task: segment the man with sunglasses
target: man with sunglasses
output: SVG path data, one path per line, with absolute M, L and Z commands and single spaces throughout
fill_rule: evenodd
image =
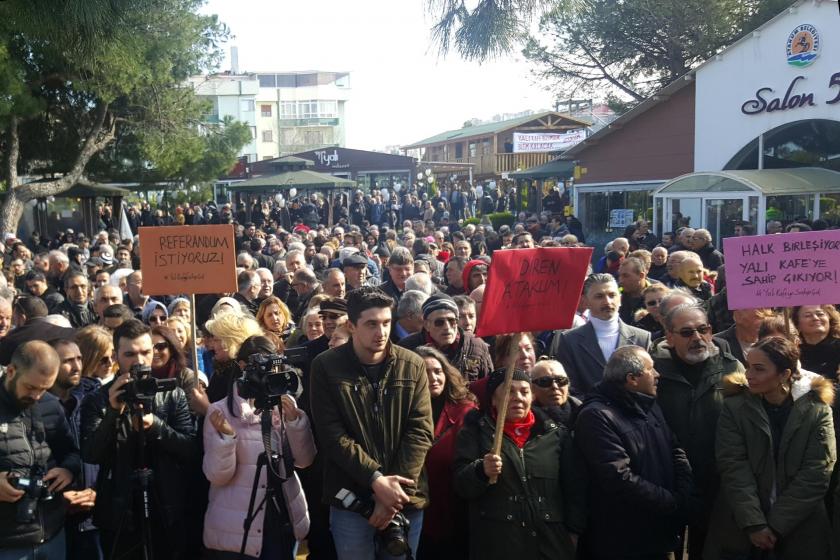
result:
M 494 369 L 488 345 L 481 339 L 465 331 L 458 326 L 459 310 L 453 298 L 445 294 L 436 294 L 427 299 L 422 306 L 423 316 L 423 330 L 408 336 L 400 341 L 399 345 L 412 350 L 423 345 L 430 345 L 441 351 L 454 367 L 458 369 L 467 381 L 474 381 L 487 375 Z
M 659 374 L 658 401 L 667 422 L 682 447 L 686 450 L 701 503 L 699 514 L 689 526 L 689 558 L 701 558 L 710 514 L 719 485 L 715 462 L 715 438 L 717 422 L 723 402 L 722 379 L 729 374 L 745 371 L 742 364 L 733 356 L 714 341 L 707 315 L 702 305 L 679 305 L 668 310 L 663 319 L 666 341 L 658 345 L 653 355 L 654 365 Z

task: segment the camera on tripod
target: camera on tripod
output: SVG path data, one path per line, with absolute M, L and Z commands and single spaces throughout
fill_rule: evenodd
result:
M 38 465 L 31 467 L 30 472 L 27 476 L 16 475 L 11 475 L 9 479 L 11 486 L 24 492 L 24 495 L 18 500 L 16 508 L 16 522 L 22 524 L 27 523 L 31 523 L 36 519 L 39 502 L 51 500 L 55 497 L 48 489 L 49 483 L 43 480 L 45 473 L 44 469 Z
M 401 512 L 397 512 L 386 528 L 377 533 L 377 537 L 384 548 L 391 556 L 400 557 L 405 556 L 411 552 L 408 537 L 410 522 Z M 358 498 L 352 491 L 341 488 L 334 498 L 339 501 L 344 509 L 358 514 L 369 520 L 374 511 L 375 503 L 371 500 L 365 500 Z
M 276 354 L 252 354 L 242 371 L 242 375 L 237 381 L 237 390 L 240 397 L 244 399 L 254 399 L 256 410 L 267 410 L 279 404 L 281 395 L 297 395 L 300 387 L 300 380 L 297 372 L 289 367 L 297 357 L 297 353 L 292 357 Z
M 119 396 L 119 400 L 130 405 L 142 404 L 150 402 L 154 397 L 156 393 L 174 390 L 177 386 L 177 379 L 158 379 L 151 376 L 151 366 L 139 364 L 133 364 L 130 370 L 131 380 L 123 386 L 124 392 Z

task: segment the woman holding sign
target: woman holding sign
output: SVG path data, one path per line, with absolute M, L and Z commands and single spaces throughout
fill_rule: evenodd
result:
M 514 370 L 510 388 L 501 454 L 495 456 L 491 451 L 495 433 L 497 407 L 503 403 L 505 370 L 497 370 L 488 378 L 487 393 L 492 405 L 484 414 L 474 410 L 468 414 L 456 442 L 454 490 L 468 502 L 470 531 L 470 558 L 478 560 L 520 558 L 563 560 L 575 558 L 576 536 L 584 529 L 585 517 L 583 506 L 585 488 L 574 465 L 572 440 L 565 428 L 552 420 L 540 410 L 531 408 L 532 397 L 530 378 L 523 370 Z M 494 485 L 490 481 L 492 477 L 498 478 Z

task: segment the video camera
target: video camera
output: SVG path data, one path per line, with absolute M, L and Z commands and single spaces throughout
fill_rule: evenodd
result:
M 293 364 L 300 363 L 305 357 L 305 349 L 292 349 L 284 355 L 274 354 L 253 354 L 248 358 L 248 362 L 242 371 L 242 375 L 237 381 L 237 390 L 240 397 L 244 399 L 255 399 L 255 410 L 267 410 L 279 404 L 281 395 L 298 395 L 300 388 L 300 379 L 297 372 L 289 367 Z
M 36 520 L 38 504 L 42 501 L 53 500 L 54 494 L 48 490 L 49 483 L 43 480 L 45 473 L 44 469 L 38 465 L 31 467 L 29 476 L 14 475 L 10 475 L 9 482 L 13 488 L 24 491 L 24 495 L 18 500 L 16 508 L 16 522 L 20 524 L 31 523 Z
M 401 512 L 397 512 L 386 528 L 378 532 L 377 537 L 390 556 L 401 557 L 408 555 L 411 551 L 408 537 L 410 522 Z M 349 490 L 341 488 L 334 498 L 340 502 L 344 509 L 361 515 L 366 519 L 370 518 L 374 511 L 375 503 L 371 500 L 362 500 Z
M 174 390 L 177 386 L 177 379 L 158 379 L 151 376 L 151 366 L 139 364 L 134 364 L 130 370 L 131 380 L 123 386 L 124 392 L 119 396 L 119 400 L 130 405 L 143 404 L 151 402 L 156 393 Z

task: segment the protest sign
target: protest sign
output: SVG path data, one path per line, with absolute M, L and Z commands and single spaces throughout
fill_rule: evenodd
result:
M 840 229 L 809 232 L 727 238 L 723 242 L 726 265 L 726 284 L 729 309 L 740 309 L 766 307 L 790 307 L 802 305 L 831 304 L 840 302 Z
M 141 266 L 143 277 L 143 292 L 148 295 L 201 294 L 235 292 L 237 287 L 234 233 L 232 225 L 205 225 L 201 226 L 139 227 Z
M 506 333 L 552 330 L 571 327 L 593 248 L 535 248 L 495 251 L 493 257 L 482 303 L 477 333 L 480 337 Z

